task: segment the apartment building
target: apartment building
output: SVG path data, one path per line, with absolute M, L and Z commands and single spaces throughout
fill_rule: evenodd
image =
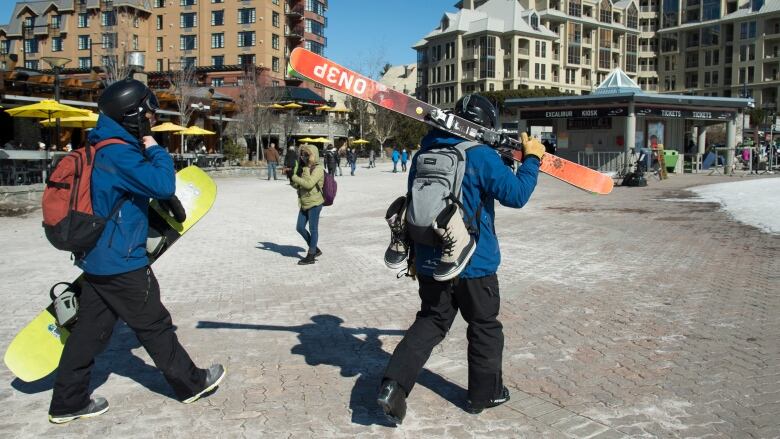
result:
M 457 3 L 458 12 L 444 14 L 438 26 L 414 46 L 418 57 L 418 96 L 442 107 L 452 106 L 462 95 L 470 92 L 515 89 L 553 88 L 577 94 L 589 94 L 614 68 L 621 68 L 644 89 L 653 89 L 657 83 L 656 73 L 648 66 L 653 66 L 656 55 L 649 24 L 650 16 L 641 11 L 637 0 L 624 0 L 614 3 L 609 0 L 462 0 Z
M 213 70 L 235 70 L 238 65 L 254 65 L 264 68 L 272 85 L 284 85 L 285 80 L 295 83 L 297 79 L 286 77 L 286 60 L 293 47 L 301 46 L 322 54 L 327 44 L 325 36 L 327 0 L 48 0 L 16 2 L 10 23 L 0 27 L 0 55 L 0 61 L 15 61 L 21 66 L 32 69 L 49 69 L 42 59 L 51 56 L 70 58 L 72 62 L 65 67 L 86 69 L 124 60 L 127 52 L 140 51 L 145 53 L 146 71 L 178 70 L 180 64 L 190 64 Z M 222 86 L 217 76 L 214 86 Z
M 706 96 L 753 97 L 757 108 L 777 109 L 780 83 L 780 0 L 661 0 L 654 4 L 661 13 L 661 19 L 657 33 L 660 44 L 658 75 L 661 92 L 682 92 Z

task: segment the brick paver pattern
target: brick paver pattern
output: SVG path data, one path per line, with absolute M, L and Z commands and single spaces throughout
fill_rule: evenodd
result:
M 406 174 L 392 174 L 386 162 L 372 170 L 359 166 L 356 177 L 338 177 L 339 191 L 334 206 L 325 208 L 321 220 L 321 256 L 314 266 L 295 265 L 305 245 L 294 229 L 297 209 L 294 191 L 284 183 L 251 178 L 219 178 L 219 196 L 211 212 L 155 265 L 164 301 L 172 314 L 180 339 L 199 366 L 223 361 L 229 374 L 217 393 L 190 406 L 179 403 L 130 330 L 118 324 L 108 350 L 98 357 L 92 379 L 97 394 L 108 398 L 112 410 L 98 418 L 55 427 L 46 421 L 52 379 L 30 384 L 17 381 L 4 366 L 0 370 L 0 437 L 228 437 L 478 437 L 616 438 L 621 437 L 778 437 L 780 432 L 780 238 L 736 222 L 714 204 L 695 202 L 685 187 L 731 180 L 726 177 L 698 175 L 675 176 L 644 188 L 616 188 L 610 196 L 592 196 L 543 175 L 529 205 L 521 211 L 498 207 L 496 228 L 501 241 L 501 319 L 505 329 L 504 378 L 513 395 L 509 403 L 474 416 L 464 412 L 467 380 L 465 325 L 459 317 L 445 341 L 436 348 L 410 397 L 406 423 L 396 428 L 386 423 L 374 401 L 383 368 L 419 306 L 415 283 L 384 267 L 382 257 L 390 233 L 382 217 L 389 202 L 405 190 Z M 0 263 L 4 317 L 0 322 L 0 345 L 4 349 L 17 331 L 46 305 L 49 286 L 78 275 L 65 253 L 54 250 L 44 239 L 38 211 L 21 217 L 0 218 Z

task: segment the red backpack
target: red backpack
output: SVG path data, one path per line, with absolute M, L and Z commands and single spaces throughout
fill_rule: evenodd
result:
M 108 219 L 93 214 L 91 195 L 91 176 L 97 151 L 104 146 L 111 144 L 126 144 L 126 142 L 116 139 L 106 139 L 93 146 L 89 144 L 83 148 L 71 152 L 60 160 L 47 180 L 42 200 L 43 225 L 46 237 L 55 248 L 79 254 L 88 251 L 97 243 Z M 121 205 L 121 200 L 114 209 L 109 217 L 113 216 Z

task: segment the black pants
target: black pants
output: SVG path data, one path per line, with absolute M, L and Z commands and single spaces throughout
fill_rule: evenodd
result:
M 445 282 L 439 282 L 425 276 L 419 276 L 419 294 L 422 300 L 421 309 L 416 315 L 416 319 L 395 350 L 385 371 L 384 379 L 396 380 L 408 395 L 411 391 L 419 373 L 436 345 L 442 341 L 451 327 L 458 310 L 468 324 L 467 334 L 468 344 L 468 398 L 473 403 L 480 404 L 499 396 L 502 389 L 502 365 L 503 337 L 502 324 L 497 320 L 500 304 L 498 277 L 494 274 L 486 277 Z
M 56 377 L 49 414 L 62 415 L 83 409 L 89 404 L 90 397 L 88 391 L 91 370 L 94 364 L 94 358 L 107 346 L 118 316 L 134 330 L 139 340 L 180 399 L 186 399 L 203 389 L 205 385 L 205 370 L 197 368 L 179 342 L 174 331 L 171 316 L 161 302 L 158 282 L 150 268 L 146 267 L 119 275 L 103 276 L 84 275 L 82 282 L 78 318 L 65 345 Z

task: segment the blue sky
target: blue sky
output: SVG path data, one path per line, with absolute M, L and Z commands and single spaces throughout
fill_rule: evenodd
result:
M 399 64 L 416 62 L 416 54 L 410 47 L 434 28 L 445 11 L 455 11 L 456 0 L 329 0 L 328 20 L 326 56 L 341 64 L 359 69 L 369 63 L 388 62 L 394 65 Z M 11 10 L 17 0 L 0 0 L 0 24 L 8 23 Z

